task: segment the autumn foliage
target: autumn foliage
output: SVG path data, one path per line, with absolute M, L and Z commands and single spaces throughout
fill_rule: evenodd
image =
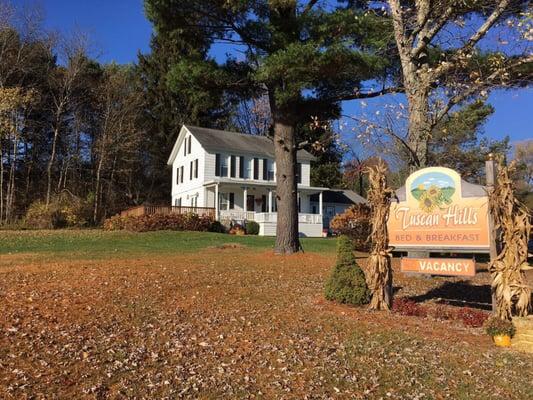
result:
M 210 231 L 214 223 L 214 219 L 209 216 L 200 216 L 196 214 L 191 213 L 187 214 L 171 214 L 167 215 L 159 214 L 139 216 L 124 216 L 117 215 L 104 221 L 104 230 L 112 231 L 115 230 L 126 230 L 136 232 L 142 232 L 163 230 L 186 231 L 201 231 L 203 232 Z
M 344 213 L 336 215 L 330 222 L 330 227 L 334 233 L 348 236 L 353 242 L 355 250 L 368 250 L 370 245 L 369 238 L 371 229 L 370 218 L 370 207 L 365 204 L 356 204 L 347 209 Z

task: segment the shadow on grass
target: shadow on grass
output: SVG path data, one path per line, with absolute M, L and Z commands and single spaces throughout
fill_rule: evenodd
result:
M 461 307 L 468 307 L 486 310 L 491 310 L 492 306 L 490 285 L 473 285 L 467 281 L 461 281 L 457 282 L 446 282 L 422 295 L 415 296 L 411 296 L 410 299 L 419 302 L 437 299 L 437 303 L 438 303 Z

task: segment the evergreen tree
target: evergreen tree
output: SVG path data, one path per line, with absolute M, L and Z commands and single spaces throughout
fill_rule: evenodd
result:
M 344 235 L 340 235 L 337 240 L 337 258 L 335 266 L 325 286 L 325 295 L 326 299 L 354 305 L 368 304 L 370 293 L 367 286 L 364 273 L 357 263 L 353 254 L 353 245 L 349 238 Z
M 168 77 L 168 83 L 174 92 L 192 98 L 201 109 L 212 107 L 211 93 L 223 92 L 226 99 L 268 96 L 272 120 L 277 173 L 277 191 L 278 220 L 275 249 L 277 253 L 291 253 L 299 251 L 296 170 L 296 154 L 300 146 L 296 132 L 302 117 L 338 107 L 339 101 L 378 96 L 377 92 L 365 93 L 361 88 L 361 83 L 385 73 L 388 62 L 381 52 L 391 41 L 389 20 L 371 12 L 323 4 L 316 1 L 303 2 L 294 0 L 272 1 L 212 0 L 145 0 L 147 14 L 159 34 L 167 34 L 175 38 L 191 37 L 204 43 L 206 48 L 223 45 L 239 50 L 238 58 L 228 55 L 223 63 L 205 57 L 205 53 L 190 53 L 172 65 Z

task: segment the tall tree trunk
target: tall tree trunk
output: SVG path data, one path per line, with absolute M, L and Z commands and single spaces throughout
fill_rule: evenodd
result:
M 57 121 L 54 130 L 54 134 L 50 159 L 47 166 L 47 184 L 46 205 L 48 206 L 50 202 L 52 183 L 52 177 L 51 179 L 53 165 L 55 160 L 57 143 L 59 132 L 58 122 Z
M 429 111 L 429 100 L 428 93 L 422 85 L 417 85 L 407 94 L 409 114 L 408 139 L 407 141 L 411 152 L 409 155 L 409 165 L 412 172 L 419 168 L 427 167 L 428 148 L 428 144 L 431 134 L 431 123 Z
M 98 217 L 100 210 L 101 185 L 101 177 L 102 171 L 104 164 L 104 159 L 105 155 L 104 152 L 105 147 L 103 144 L 101 150 L 97 169 L 96 173 L 95 196 L 93 214 L 93 221 L 96 225 L 98 222 Z
M 274 117 L 274 144 L 276 164 L 276 176 L 277 184 L 276 188 L 277 210 L 277 220 L 275 254 L 291 254 L 299 251 L 301 247 L 299 239 L 297 195 L 296 167 L 297 163 L 296 156 L 296 149 L 294 125 L 285 119 Z
M 15 177 L 16 161 L 18 154 L 18 135 L 15 133 L 13 143 L 13 151 L 11 160 L 10 165 L 9 179 L 8 186 L 8 194 L 6 204 L 6 222 L 12 219 L 13 213 L 15 194 Z
M 3 220 L 4 210 L 5 205 L 4 204 L 4 157 L 2 144 L 2 140 L 0 137 L 0 224 L 1 224 Z

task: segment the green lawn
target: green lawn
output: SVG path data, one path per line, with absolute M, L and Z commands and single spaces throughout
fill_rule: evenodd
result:
M 40 254 L 47 258 L 55 256 L 65 258 L 101 258 L 131 256 L 151 254 L 166 254 L 194 252 L 205 248 L 219 246 L 225 244 L 234 243 L 257 249 L 271 249 L 274 245 L 274 238 L 270 237 L 248 236 L 236 236 L 224 234 L 193 232 L 177 232 L 165 231 L 141 233 L 121 232 L 108 232 L 100 230 L 59 230 L 57 231 L 0 231 L 0 254 L 18 254 L 25 253 Z M 302 238 L 302 245 L 305 252 L 333 252 L 335 248 L 335 240 L 318 238 Z

